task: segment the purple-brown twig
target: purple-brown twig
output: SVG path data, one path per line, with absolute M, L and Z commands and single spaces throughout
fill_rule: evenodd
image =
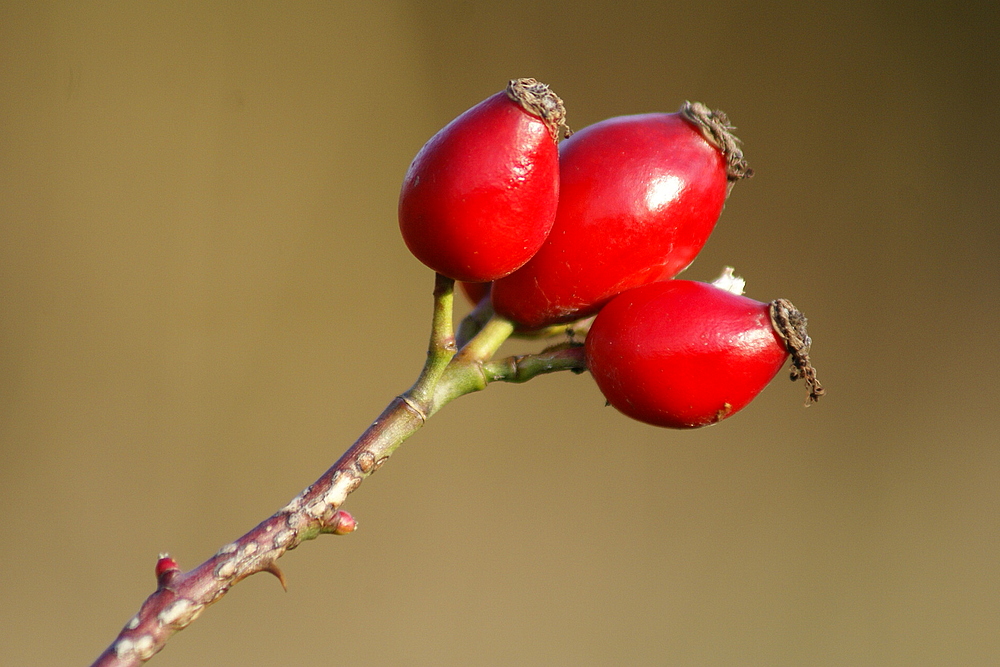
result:
M 275 562 L 287 551 L 322 534 L 347 534 L 357 525 L 351 515 L 339 509 L 348 496 L 438 409 L 458 396 L 477 391 L 494 381 L 522 382 L 541 374 L 564 370 L 583 371 L 582 348 L 575 341 L 537 354 L 490 361 L 499 347 L 514 332 L 511 322 L 493 316 L 460 352 L 456 347 L 452 319 L 454 281 L 438 275 L 435 282 L 433 323 L 427 361 L 414 387 L 396 398 L 330 469 L 281 509 L 237 540 L 222 547 L 216 554 L 194 569 L 183 573 L 172 558 L 163 555 L 156 564 L 157 587 L 106 650 L 93 662 L 93 667 L 123 667 L 143 664 L 164 647 L 170 637 L 197 619 L 206 607 L 218 601 L 234 584 L 257 572 L 271 572 L 284 584 L 285 580 Z

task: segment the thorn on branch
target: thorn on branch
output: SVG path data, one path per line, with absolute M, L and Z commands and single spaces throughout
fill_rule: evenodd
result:
M 262 570 L 270 573 L 278 579 L 284 591 L 287 592 L 287 581 L 283 572 L 275 563 L 271 563 Z

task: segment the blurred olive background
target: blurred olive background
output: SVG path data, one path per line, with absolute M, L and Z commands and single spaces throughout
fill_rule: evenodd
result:
M 743 414 L 712 428 L 682 433 L 635 424 L 608 408 L 588 377 L 561 374 L 464 398 L 440 413 L 346 503 L 362 526 L 353 536 L 312 541 L 283 559 L 289 593 L 269 577 L 250 578 L 169 643 L 155 665 L 983 665 L 1000 663 L 1000 418 L 994 401 L 998 362 L 998 55 L 996 3 L 871 3 L 728 2 L 12 3 L 0 4 L 0 351 L 0 643 L 4 665 L 89 665 L 154 588 L 154 559 L 164 550 L 191 568 L 281 506 L 320 474 L 420 370 L 427 338 L 432 274 L 407 254 L 394 221 L 398 186 L 413 154 L 444 123 L 519 75 L 542 79 L 565 99 L 574 129 L 618 114 L 674 110 L 687 98 L 728 111 L 758 176 L 737 187 L 713 237 L 686 277 L 711 280 L 728 263 L 747 278 L 750 297 L 787 297 L 810 316 L 814 361 L 830 395 L 804 411 L 804 389 L 781 377 Z

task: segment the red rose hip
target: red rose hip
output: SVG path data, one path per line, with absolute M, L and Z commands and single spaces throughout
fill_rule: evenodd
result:
M 565 113 L 561 100 L 544 85 L 532 79 L 513 79 L 506 88 L 460 115 L 428 141 L 411 163 L 401 189 L 398 212 L 400 230 L 407 247 L 424 264 L 447 277 L 470 282 L 488 282 L 514 272 L 535 254 L 551 229 L 558 201 L 559 185 L 557 138 Z
M 791 352 L 794 360 L 792 378 L 805 377 L 812 401 L 824 393 L 808 360 L 809 337 L 805 334 L 805 318 L 784 299 L 765 304 L 704 283 L 672 279 L 629 290 L 614 298 L 598 315 L 585 340 L 586 365 L 609 403 L 627 416 L 652 425 L 676 428 L 692 428 L 713 424 L 741 410 L 774 378 Z
M 459 282 L 458 286 L 465 295 L 468 301 L 474 306 L 480 303 L 481 300 L 490 294 L 492 283 L 477 283 Z
M 523 267 L 494 285 L 492 296 L 496 312 L 529 328 L 537 328 L 578 319 L 596 313 L 605 302 L 626 289 L 671 278 L 688 266 L 706 242 L 721 213 L 731 183 L 750 174 L 725 115 L 696 103 L 686 103 L 677 114 L 658 113 L 612 118 L 580 130 L 560 145 L 560 200 L 554 227 L 538 253 Z

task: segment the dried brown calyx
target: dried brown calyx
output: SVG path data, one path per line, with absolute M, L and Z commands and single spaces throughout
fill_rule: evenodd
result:
M 792 359 L 792 369 L 790 375 L 792 380 L 804 379 L 808 393 L 806 405 L 814 403 L 826 393 L 816 376 L 816 372 L 810 361 L 809 354 L 812 339 L 807 335 L 807 318 L 786 299 L 778 299 L 770 303 L 770 314 L 772 325 L 782 339 Z
M 733 132 L 734 128 L 730 123 L 726 114 L 719 110 L 712 110 L 702 103 L 686 101 L 680 108 L 679 113 L 700 130 L 706 139 L 721 150 L 727 162 L 727 176 L 730 182 L 749 178 L 753 175 L 753 171 L 749 166 L 743 154 L 740 140 Z
M 560 127 L 565 127 L 565 120 L 566 110 L 563 102 L 547 85 L 532 78 L 518 78 L 510 81 L 506 89 L 507 96 L 528 112 L 538 117 L 546 124 L 554 140 L 558 139 Z M 569 131 L 567 126 L 567 136 Z

